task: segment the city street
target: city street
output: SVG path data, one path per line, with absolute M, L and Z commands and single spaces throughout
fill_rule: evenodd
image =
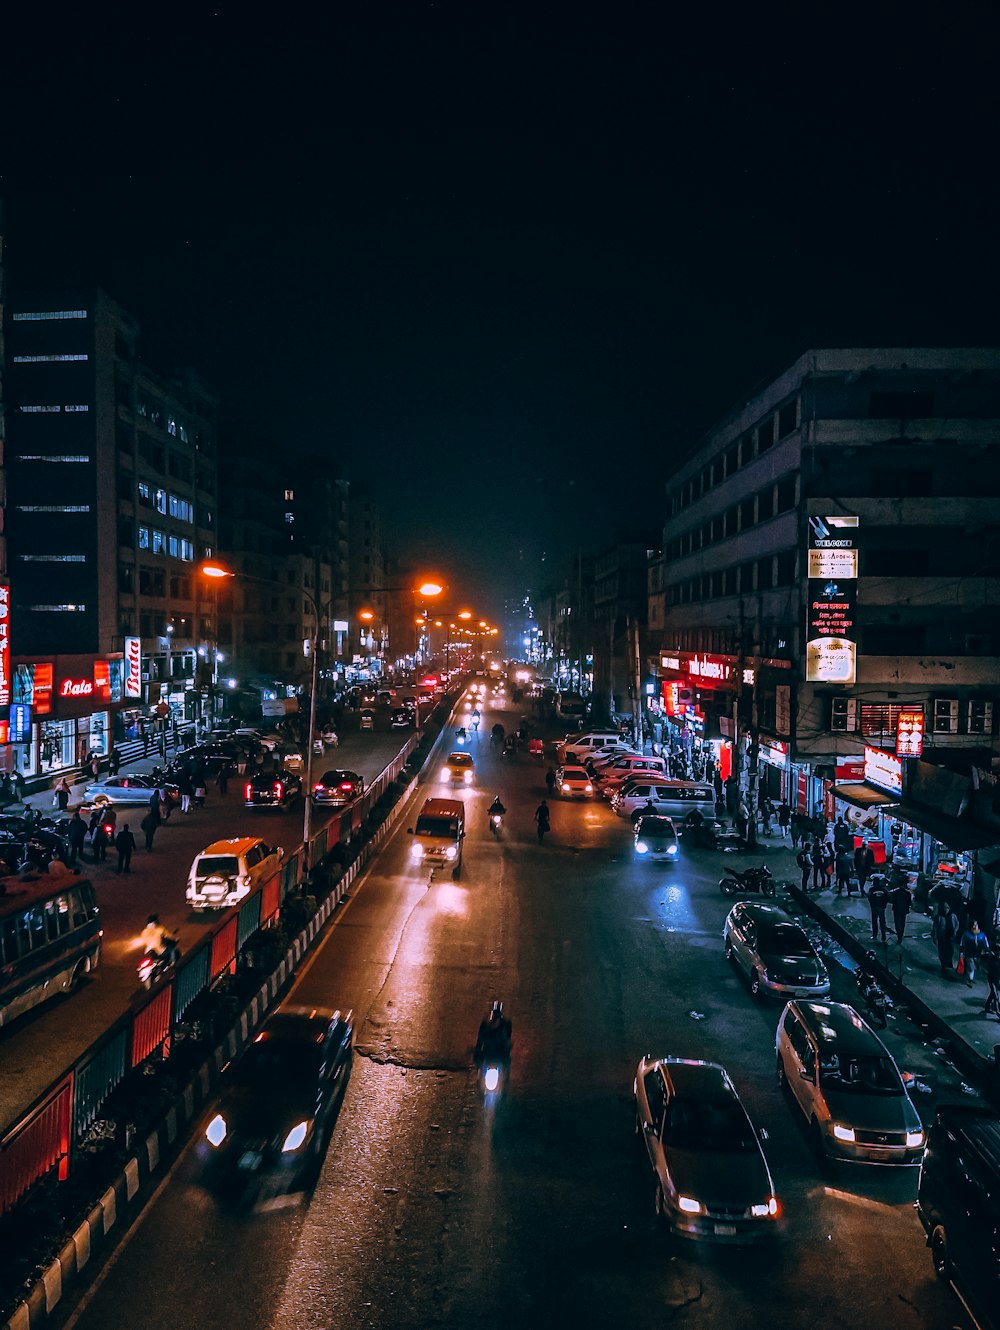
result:
M 518 712 L 488 713 L 476 742 L 477 783 L 464 793 L 469 830 L 461 878 L 411 871 L 407 833 L 425 796 L 445 792 L 433 764 L 388 842 L 298 979 L 290 1000 L 355 1008 L 357 1040 L 354 1070 L 318 1185 L 312 1194 L 244 1216 L 226 1211 L 200 1185 L 195 1151 L 189 1146 L 88 1293 L 60 1305 L 64 1324 L 90 1330 L 231 1324 L 237 1316 L 243 1329 L 665 1325 L 728 1328 L 766 1319 L 788 1330 L 841 1326 L 944 1327 L 968 1324 L 953 1294 L 936 1282 L 913 1208 L 916 1172 L 821 1164 L 775 1081 L 774 1033 L 781 1005 L 755 1001 L 722 956 L 722 925 L 730 903 L 718 891 L 721 855 L 683 852 L 676 866 L 632 862 L 630 829 L 601 802 L 552 802 L 552 834 L 538 846 L 532 818 L 544 788 L 544 766 L 522 753 L 512 765 L 492 752 L 485 735 L 496 718 L 510 728 Z M 715 1058 L 727 1067 L 764 1141 L 785 1220 L 773 1243 L 753 1250 L 712 1249 L 672 1239 L 653 1218 L 651 1175 L 633 1133 L 632 1078 L 643 1053 Z M 471 1060 L 478 1023 L 494 996 L 503 998 L 515 1025 L 512 1079 L 496 1111 L 484 1108 Z M 915 1104 L 927 1122 L 938 1098 L 963 1099 L 958 1078 L 902 1017 L 893 1017 L 885 1037 L 901 1068 L 916 1074 Z M 486 830 L 486 808 L 498 789 L 509 810 L 499 845 Z M 836 997 L 848 1001 L 853 987 L 828 946 Z
M 254 835 L 291 853 L 302 843 L 302 800 L 285 810 L 249 809 L 243 805 L 242 781 L 234 774 L 224 796 L 213 781 L 209 783 L 205 808 L 183 815 L 177 807 L 156 833 L 152 853 L 147 853 L 139 826 L 146 808 L 118 808 L 118 826 L 130 825 L 138 842 L 129 877 L 115 873 L 117 857 L 112 846 L 104 863 L 92 864 L 88 851 L 80 873 L 94 882 L 104 930 L 100 969 L 80 990 L 34 1009 L 0 1033 L 0 1122 L 10 1123 L 119 1016 L 139 987 L 137 977 L 141 931 L 151 911 L 158 913 L 163 924 L 178 937 L 182 950 L 190 950 L 219 916 L 190 911 L 183 898 L 193 858 L 215 839 Z M 329 767 L 344 766 L 359 771 L 368 782 L 386 767 L 413 731 L 347 734 L 340 746 L 315 762 L 314 771 L 320 775 Z M 316 806 L 313 825 L 320 827 L 330 812 Z M 124 771 L 141 771 L 152 764 L 140 761 Z

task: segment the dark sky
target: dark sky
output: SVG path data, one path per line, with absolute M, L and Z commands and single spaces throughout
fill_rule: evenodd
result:
M 994 344 L 998 341 L 997 7 L 978 5 L 545 5 L 412 4 L 276 10 L 260 26 L 250 9 L 158 6 L 124 11 L 104 28 L 49 26 L 23 35 L 3 150 L 9 296 L 40 286 L 99 282 L 142 321 L 144 357 L 155 367 L 190 362 L 221 388 L 234 434 L 249 421 L 280 448 L 330 452 L 382 499 L 399 550 L 439 566 L 461 597 L 494 614 L 504 593 L 560 575 L 568 550 L 658 525 L 664 476 L 714 419 L 810 345 Z

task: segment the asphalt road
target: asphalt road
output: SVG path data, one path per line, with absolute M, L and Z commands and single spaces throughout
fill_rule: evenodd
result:
M 77 993 L 62 996 L 33 1010 L 0 1031 L 0 1127 L 14 1121 L 62 1070 L 70 1066 L 124 1011 L 139 988 L 136 971 L 141 949 L 140 935 L 150 912 L 157 912 L 163 924 L 178 936 L 182 951 L 189 951 L 220 916 L 191 911 L 184 900 L 188 874 L 195 856 L 215 839 L 251 835 L 292 852 L 302 843 L 303 806 L 301 799 L 286 810 L 247 809 L 242 800 L 242 781 L 234 775 L 224 796 L 211 781 L 204 807 L 182 816 L 178 807 L 156 833 L 152 853 L 147 853 L 139 826 L 146 808 L 118 808 L 118 828 L 129 824 L 138 841 L 129 876 L 116 874 L 117 855 L 111 848 L 104 863 L 83 862 L 80 872 L 94 883 L 105 932 L 99 970 Z M 339 765 L 359 771 L 369 781 L 381 773 L 412 734 L 412 730 L 347 734 L 326 765 L 314 764 L 319 773 Z M 330 815 L 328 809 L 314 807 L 314 826 L 317 830 Z
M 464 795 L 470 821 L 463 876 L 428 880 L 408 868 L 405 817 L 298 982 L 293 1000 L 355 1007 L 358 1033 L 354 1070 L 318 1186 L 288 1205 L 238 1217 L 221 1209 L 200 1184 L 192 1150 L 185 1153 L 91 1291 L 67 1315 L 79 1330 L 225 1325 L 251 1330 L 430 1327 L 669 1326 L 726 1328 L 770 1324 L 789 1330 L 864 1326 L 965 1327 L 961 1306 L 935 1280 L 914 1211 L 916 1172 L 820 1165 L 774 1078 L 774 1034 L 780 1006 L 755 1002 L 722 955 L 721 932 L 727 905 L 718 891 L 719 857 L 709 852 L 686 855 L 674 868 L 631 862 L 627 829 L 603 803 L 554 804 L 551 836 L 538 847 L 531 815 L 544 790 L 541 765 L 500 762 L 483 737 L 476 745 L 478 784 Z M 713 1058 L 727 1066 L 760 1129 L 786 1218 L 778 1240 L 754 1250 L 713 1249 L 670 1238 L 653 1218 L 651 1176 L 633 1136 L 632 1080 L 637 1060 L 646 1051 Z M 470 1058 L 478 1021 L 493 996 L 502 996 L 514 1021 L 514 1059 L 509 1090 L 494 1114 L 483 1108 Z M 927 1118 L 937 1097 L 963 1097 L 957 1077 L 901 1016 L 893 1018 L 887 1038 L 900 1063 L 929 1088 L 916 1099 Z M 484 835 L 486 806 L 498 788 L 509 810 L 501 844 Z M 836 996 L 849 998 L 848 980 L 840 972 Z

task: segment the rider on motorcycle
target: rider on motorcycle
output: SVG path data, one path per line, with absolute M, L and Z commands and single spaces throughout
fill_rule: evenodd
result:
M 176 951 L 177 942 L 160 923 L 158 914 L 153 913 L 148 916 L 147 923 L 141 935 L 143 949 L 146 954 L 152 953 L 166 961 Z
M 489 1013 L 480 1024 L 475 1050 L 475 1062 L 480 1066 L 489 1061 L 494 1061 L 506 1064 L 510 1062 L 512 1038 L 512 1022 L 504 1014 L 503 1001 L 495 1000 Z
M 507 811 L 501 800 L 499 792 L 488 809 L 488 819 L 491 823 L 494 816 L 502 818 Z

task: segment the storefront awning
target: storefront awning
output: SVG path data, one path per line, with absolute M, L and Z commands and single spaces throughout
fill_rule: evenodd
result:
M 896 796 L 866 784 L 845 784 L 835 785 L 833 792 L 836 797 L 858 808 L 865 809 L 881 805 L 888 805 L 892 803 Z
M 955 851 L 976 850 L 1000 844 L 1000 832 L 986 828 L 962 818 L 955 818 L 926 809 L 922 806 L 906 801 L 889 805 L 883 811 L 885 815 L 896 818 L 908 825 L 925 832 Z

